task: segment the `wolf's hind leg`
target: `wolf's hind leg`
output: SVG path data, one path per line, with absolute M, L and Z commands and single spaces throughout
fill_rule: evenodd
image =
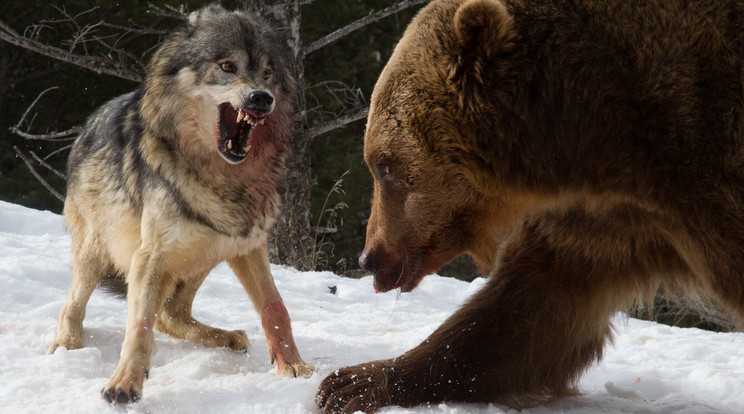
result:
M 164 303 L 155 325 L 158 330 L 173 337 L 187 339 L 209 347 L 226 347 L 240 351 L 246 351 L 251 344 L 244 330 L 229 331 L 209 326 L 194 319 L 192 315 L 192 304 L 197 291 L 208 274 L 209 270 L 197 276 L 184 280 L 177 281 L 173 292 Z
M 73 243 L 72 265 L 73 269 L 71 284 L 67 300 L 61 309 L 58 320 L 58 327 L 55 333 L 53 342 L 47 349 L 48 354 L 54 353 L 58 347 L 63 347 L 69 350 L 78 349 L 83 347 L 81 336 L 87 303 L 93 291 L 106 272 L 110 268 L 102 263 L 100 254 L 95 247 L 95 240 L 85 233 L 82 220 L 75 220 L 80 217 L 69 207 L 66 212 L 68 226 L 73 232 Z
M 315 369 L 313 365 L 304 362 L 300 356 L 294 341 L 289 314 L 275 285 L 273 277 L 270 272 L 268 252 L 265 242 L 263 246 L 255 249 L 244 256 L 240 256 L 228 262 L 252 300 L 254 306 L 261 316 L 263 328 L 265 333 L 271 362 L 276 362 L 278 374 L 288 376 L 310 377 Z

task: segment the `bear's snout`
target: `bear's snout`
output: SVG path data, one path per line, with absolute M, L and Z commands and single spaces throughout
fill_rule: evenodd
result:
M 402 286 L 404 282 L 408 280 L 408 276 L 406 271 L 399 262 L 398 258 L 389 256 L 391 255 L 383 249 L 371 248 L 366 248 L 359 257 L 359 265 L 362 269 L 371 273 L 374 278 L 374 287 L 376 292 L 385 292 Z
M 359 258 L 359 266 L 364 270 L 369 272 L 373 275 L 374 279 L 373 285 L 376 292 L 385 292 L 399 288 L 404 292 L 409 292 L 416 286 L 421 278 L 422 274 L 419 274 L 419 260 L 414 257 L 409 257 L 405 260 L 392 252 L 397 250 L 389 251 L 383 248 L 366 248 Z
M 362 252 L 359 258 L 358 263 L 362 269 L 371 273 L 376 274 L 378 267 L 379 262 L 378 261 L 376 252 L 372 249 L 367 249 Z

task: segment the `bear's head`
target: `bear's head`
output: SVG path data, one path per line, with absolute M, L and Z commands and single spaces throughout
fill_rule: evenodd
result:
M 484 133 L 493 135 L 481 121 L 498 115 L 489 113 L 487 102 L 500 92 L 487 90 L 494 77 L 501 76 L 498 61 L 509 53 L 513 43 L 512 20 L 504 6 L 497 0 L 446 0 L 432 2 L 412 21 L 382 73 L 373 91 L 364 144 L 364 158 L 374 178 L 372 209 L 368 223 L 365 249 L 359 260 L 360 266 L 375 275 L 375 290 L 382 291 L 400 288 L 404 291 L 411 291 L 425 275 L 432 273 L 460 254 L 468 253 L 483 272 L 490 267 L 495 256 L 497 244 L 493 229 L 503 228 L 511 209 L 505 204 L 504 189 L 499 189 Z

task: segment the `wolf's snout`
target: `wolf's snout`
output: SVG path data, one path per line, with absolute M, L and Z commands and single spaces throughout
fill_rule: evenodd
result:
M 262 114 L 266 114 L 270 113 L 273 109 L 274 98 L 269 92 L 261 90 L 251 91 L 247 99 L 246 107 L 249 111 L 258 113 Z

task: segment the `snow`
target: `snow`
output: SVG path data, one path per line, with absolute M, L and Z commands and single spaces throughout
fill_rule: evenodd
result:
M 322 378 L 340 366 L 396 356 L 421 342 L 470 295 L 485 283 L 482 279 L 469 283 L 434 275 L 426 278 L 414 292 L 375 294 L 370 276 L 355 281 L 326 272 L 300 272 L 288 267 L 272 266 L 274 277 L 291 316 L 296 342 L 304 359 L 317 367 L 319 372 L 306 380 L 273 375 L 260 322 L 252 304 L 227 266 L 219 265 L 208 278 L 193 303 L 196 318 L 222 328 L 246 330 L 253 345 L 247 355 L 226 349 L 212 349 L 157 333 L 150 378 L 145 384 L 143 400 L 129 407 L 109 407 L 98 394 L 115 368 L 124 334 L 126 303 L 97 290 L 88 304 L 83 349 L 70 351 L 61 348 L 53 355 L 44 354 L 56 327 L 56 318 L 67 294 L 71 272 L 69 253 L 71 243 L 61 216 L 0 201 L 0 389 L 0 412 L 15 413 L 314 413 L 313 397 Z M 530 409 L 524 413 L 744 413 L 744 334 L 675 328 L 617 315 L 615 344 L 607 348 L 603 361 L 589 370 L 579 383 L 582 394 Z M 514 411 L 500 405 L 445 403 L 406 410 L 393 407 L 382 410 L 389 413 L 501 413 Z

